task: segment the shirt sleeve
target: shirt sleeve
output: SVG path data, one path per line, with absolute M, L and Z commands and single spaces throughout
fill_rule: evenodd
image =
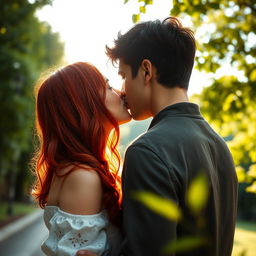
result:
M 44 243 L 41 248 L 46 255 L 67 256 L 76 255 L 77 250 L 88 250 L 92 252 L 96 253 L 96 255 L 102 255 L 108 248 L 106 229 L 106 226 L 108 222 L 106 218 L 102 214 L 97 216 L 92 216 L 88 215 L 84 217 L 81 215 L 68 215 L 61 212 L 57 212 L 54 217 L 50 221 L 49 234 L 48 239 Z
M 170 172 L 168 168 L 158 155 L 145 145 L 142 144 L 138 145 L 132 145 L 127 149 L 125 159 L 122 178 L 123 180 L 123 227 L 126 238 L 122 251 L 122 255 L 129 256 L 140 256 L 142 255 L 153 256 L 167 255 L 162 252 L 164 247 L 170 242 L 176 238 L 176 229 L 177 223 L 171 221 L 150 210 L 140 202 L 136 201 L 131 195 L 134 191 L 148 191 L 164 198 L 172 200 L 178 204 L 178 199 L 174 181 L 170 176 Z

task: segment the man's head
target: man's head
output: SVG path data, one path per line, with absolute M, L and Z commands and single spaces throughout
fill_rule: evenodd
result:
M 123 35 L 119 34 L 114 47 L 106 47 L 107 56 L 114 62 L 119 61 L 119 74 L 124 77 L 124 84 L 128 102 L 130 106 L 132 115 L 136 119 L 143 119 L 149 116 L 148 110 L 150 102 L 150 94 L 149 85 L 153 78 L 159 84 L 167 88 L 173 88 L 178 87 L 187 89 L 194 62 L 195 50 L 196 47 L 193 33 L 189 28 L 184 28 L 180 22 L 175 17 L 170 17 L 161 22 L 158 20 L 139 23 Z M 127 78 L 127 71 L 129 76 Z

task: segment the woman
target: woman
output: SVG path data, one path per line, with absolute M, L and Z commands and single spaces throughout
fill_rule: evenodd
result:
M 53 74 L 36 88 L 36 126 L 39 137 L 40 147 L 35 158 L 37 179 L 32 194 L 38 200 L 40 207 L 44 208 L 44 219 L 49 232 L 49 236 L 42 246 L 43 252 L 47 255 L 75 255 L 79 249 L 85 249 L 100 255 L 107 251 L 114 250 L 117 243 L 121 195 L 120 196 L 118 171 L 120 162 L 120 158 L 117 148 L 119 137 L 119 125 L 128 122 L 131 118 L 120 95 L 111 87 L 99 71 L 93 66 L 87 63 L 79 62 L 62 68 Z

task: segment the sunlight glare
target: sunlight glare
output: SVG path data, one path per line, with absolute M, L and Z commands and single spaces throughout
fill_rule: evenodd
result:
M 117 74 L 117 69 L 112 66 L 111 62 L 109 62 L 105 53 L 105 45 L 111 45 L 116 37 L 119 31 L 123 33 L 133 26 L 132 15 L 138 13 L 141 3 L 131 0 L 126 4 L 121 0 L 96 1 L 82 0 L 54 0 L 52 5 L 46 6 L 37 12 L 39 19 L 47 22 L 51 25 L 54 32 L 59 32 L 61 40 L 65 43 L 65 59 L 67 63 L 72 63 L 78 61 L 85 61 L 94 64 L 105 76 L 109 78 L 111 86 L 120 89 L 122 82 L 120 78 Z M 169 16 L 172 2 L 168 0 L 159 0 L 148 6 L 146 14 L 141 14 L 141 21 L 158 19 L 162 20 Z M 189 94 L 200 91 L 201 85 L 206 83 L 201 81 L 206 77 L 202 75 L 197 71 L 194 71 L 191 80 Z

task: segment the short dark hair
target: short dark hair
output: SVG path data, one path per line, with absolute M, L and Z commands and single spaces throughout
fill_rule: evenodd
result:
M 150 60 L 157 70 L 157 78 L 158 82 L 167 87 L 174 87 L 179 86 L 187 90 L 194 62 L 196 45 L 193 32 L 189 28 L 185 28 L 177 18 L 173 17 L 168 17 L 162 22 L 159 20 L 143 22 L 137 24 L 123 35 L 119 31 L 118 37 L 114 42 L 114 46 L 110 47 L 106 46 L 106 55 L 114 62 L 121 59 L 128 65 L 131 67 L 133 79 L 137 76 L 139 67 L 143 59 L 147 59 Z

